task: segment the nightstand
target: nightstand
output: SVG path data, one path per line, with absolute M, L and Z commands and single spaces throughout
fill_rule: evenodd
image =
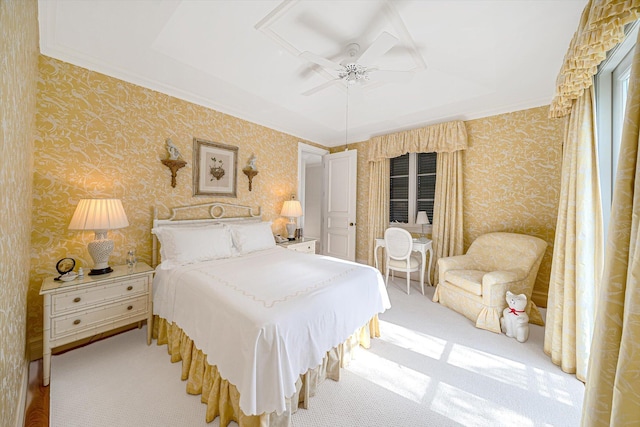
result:
M 281 243 L 278 243 L 278 246 L 284 247 L 288 249 L 300 252 L 309 253 L 315 254 L 316 250 L 316 239 L 308 238 L 301 238 L 303 239 L 298 239 Z
M 50 375 L 51 350 L 56 347 L 147 319 L 147 344 L 151 343 L 153 313 L 152 308 L 152 281 L 154 270 L 147 264 L 138 262 L 133 272 L 129 273 L 127 266 L 115 266 L 112 273 L 94 276 L 87 275 L 68 282 L 54 280 L 54 277 L 45 278 L 39 294 L 44 296 L 43 335 L 43 386 L 49 385 Z

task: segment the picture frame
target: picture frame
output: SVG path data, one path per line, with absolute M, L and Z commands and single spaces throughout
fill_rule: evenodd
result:
M 193 142 L 193 196 L 210 196 L 237 197 L 236 193 L 237 183 L 237 169 L 238 147 L 206 140 L 194 137 Z

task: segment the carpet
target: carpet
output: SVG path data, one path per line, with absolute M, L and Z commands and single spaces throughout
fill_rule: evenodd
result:
M 428 287 L 425 297 L 413 288 L 411 295 L 406 295 L 402 279 L 388 285 L 392 308 L 380 316 L 382 338 L 372 340 L 371 349 L 358 351 L 356 359 L 342 373 L 340 382 L 328 380 L 323 383 L 307 410 L 301 409 L 292 417 L 294 427 L 345 426 L 579 426 L 584 385 L 573 376 L 562 372 L 543 352 L 544 327 L 531 325 L 529 341 L 522 343 L 508 337 L 477 329 L 464 317 L 430 300 L 435 288 Z M 164 346 L 146 345 L 146 328 L 134 330 L 52 357 L 50 400 L 51 426 L 219 426 L 218 418 L 209 424 L 205 424 L 205 405 L 200 402 L 200 396 L 186 395 L 184 382 L 180 380 L 180 363 L 172 364 Z

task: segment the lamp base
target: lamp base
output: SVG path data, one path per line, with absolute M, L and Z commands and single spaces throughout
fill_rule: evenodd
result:
M 114 248 L 114 244 L 113 240 L 107 238 L 107 231 L 95 231 L 95 240 L 89 242 L 87 246 L 90 255 L 94 262 L 94 265 L 89 274 L 90 275 L 97 275 L 109 273 L 113 271 L 111 267 L 108 264 L 109 257 Z
M 288 240 L 291 241 L 295 240 L 295 235 L 296 227 L 297 227 L 295 222 L 290 222 L 286 224 L 286 228 L 288 235 Z
M 95 275 L 100 275 L 110 273 L 114 270 L 110 267 L 105 267 L 107 268 L 97 269 L 91 269 L 89 273 L 87 274 L 92 276 Z

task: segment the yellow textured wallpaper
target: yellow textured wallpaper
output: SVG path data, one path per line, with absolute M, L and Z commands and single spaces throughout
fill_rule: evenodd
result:
M 543 239 L 549 244 L 540 267 L 532 298 L 537 305 L 546 307 L 559 197 L 564 127 L 564 120 L 548 118 L 548 106 L 545 106 L 466 122 L 469 141 L 469 147 L 465 154 L 464 167 L 464 245 L 466 250 L 476 237 L 486 232 L 505 231 L 529 234 Z
M 533 235 L 544 239 L 549 245 L 540 268 L 533 296 L 534 303 L 544 307 L 546 304 L 559 196 L 564 120 L 548 118 L 547 106 L 465 122 L 470 146 L 465 152 L 463 177 L 464 181 L 464 243 L 465 251 L 476 237 L 484 233 L 495 231 L 509 231 Z M 368 141 L 349 146 L 358 149 L 358 199 L 357 260 L 366 262 L 369 245 L 366 226 L 368 208 L 369 168 L 363 158 L 368 148 Z
M 127 249 L 135 248 L 141 260 L 151 263 L 151 231 L 153 206 L 160 206 L 160 217 L 167 217 L 170 207 L 218 201 L 261 207 L 264 220 L 274 220 L 274 231 L 284 233 L 285 218 L 279 216 L 283 201 L 297 190 L 297 154 L 298 138 L 163 94 L 41 55 L 39 66 L 40 74 L 36 124 L 33 227 L 32 236 L 32 256 L 28 332 L 32 345 L 38 346 L 42 330 L 42 300 L 38 293 L 43 278 L 55 273 L 56 260 L 66 256 L 73 257 L 85 268 L 93 264 L 85 246 L 93 237 L 93 232 L 69 231 L 67 227 L 79 199 L 95 197 L 121 198 L 130 224 L 127 228 L 109 231 L 109 235 L 115 242 L 115 249 L 110 259 L 112 265 L 123 263 Z M 238 147 L 237 198 L 192 196 L 193 137 Z M 160 162 L 167 157 L 165 141 L 170 137 L 188 164 L 177 172 L 177 186 L 172 189 L 170 170 Z M 248 179 L 241 171 L 252 154 L 256 154 L 258 175 L 253 179 L 252 192 L 248 191 Z
M 0 346 L 0 425 L 15 426 L 20 415 L 18 406 L 23 396 L 23 377 L 26 373 L 25 347 L 26 303 L 29 280 L 28 271 L 30 248 L 29 244 L 32 183 L 32 144 L 34 129 L 37 83 L 38 39 L 37 6 L 36 0 L 1 0 L 0 6 L 0 121 L 2 128 L 0 135 L 0 144 L 2 151 L 0 158 L 0 203 L 2 210 L 0 217 Z

